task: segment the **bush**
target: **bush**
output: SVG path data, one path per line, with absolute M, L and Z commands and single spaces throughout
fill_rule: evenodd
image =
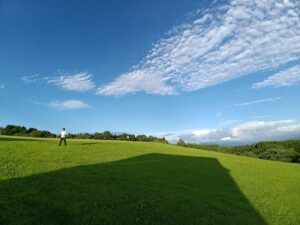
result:
M 272 160 L 276 160 L 287 161 L 292 162 L 293 160 L 297 160 L 297 157 L 298 153 L 292 149 L 283 149 L 271 148 L 273 149 L 268 149 L 264 151 L 259 153 L 258 156 L 259 158 Z
M 177 143 L 175 144 L 178 146 L 186 147 L 187 146 L 185 142 L 183 141 L 185 140 L 179 139 Z
M 149 140 L 147 136 L 145 135 L 139 135 L 136 137 L 137 141 L 146 142 L 150 141 Z

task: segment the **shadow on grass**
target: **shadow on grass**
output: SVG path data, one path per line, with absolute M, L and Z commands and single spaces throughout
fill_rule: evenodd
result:
M 77 145 L 95 145 L 100 143 L 91 142 L 87 142 L 85 143 L 81 143 Z
M 260 215 L 255 210 L 241 192 L 225 168 L 214 158 L 189 157 L 159 154 L 149 154 L 124 160 L 103 164 L 82 166 L 36 175 L 29 177 L 12 179 L 0 182 L 0 224 L 81 224 L 139 224 L 173 224 L 180 224 L 185 225 L 200 224 L 204 225 L 209 224 L 250 224 L 266 224 Z

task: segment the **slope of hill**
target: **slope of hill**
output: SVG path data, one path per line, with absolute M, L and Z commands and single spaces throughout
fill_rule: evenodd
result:
M 177 144 L 178 145 L 184 147 L 196 148 L 198 149 L 214 151 L 233 154 L 255 157 L 262 159 L 287 162 L 300 163 L 300 140 L 273 141 L 265 141 L 247 145 L 229 146 L 222 146 L 215 144 L 196 144 L 186 143 L 180 139 Z
M 124 142 L 118 141 L 70 140 L 67 146 L 58 147 L 55 139 L 14 138 L 1 136 L 0 144 L 0 224 L 158 224 L 265 224 L 274 225 L 299 224 L 300 218 L 300 168 L 299 164 L 269 161 L 246 157 L 156 143 Z

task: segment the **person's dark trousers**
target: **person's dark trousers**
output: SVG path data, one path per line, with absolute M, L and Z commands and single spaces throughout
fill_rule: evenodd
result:
M 62 141 L 64 141 L 65 147 L 67 145 L 66 140 L 65 138 L 60 138 L 59 146 L 61 146 Z

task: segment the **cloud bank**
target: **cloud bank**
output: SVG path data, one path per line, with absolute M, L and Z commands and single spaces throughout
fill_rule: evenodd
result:
M 226 127 L 214 129 L 206 129 L 190 131 L 176 132 L 164 134 L 161 135 L 173 143 L 179 140 L 180 138 L 187 142 L 192 143 L 216 143 L 225 145 L 232 144 L 238 144 L 251 143 L 260 141 L 273 140 L 278 140 L 295 139 L 300 137 L 300 122 L 293 120 L 264 121 L 260 120 L 256 120 L 244 122 L 236 123 Z
M 71 100 L 63 101 L 53 100 L 45 105 L 49 106 L 48 107 L 58 110 L 73 110 L 86 108 L 90 107 L 90 106 L 83 102 L 79 100 Z
M 299 60 L 300 50 L 300 1 L 296 0 L 232 0 L 226 5 L 214 7 L 189 23 L 171 29 L 166 36 L 156 43 L 143 60 L 130 71 L 120 75 L 116 80 L 97 89 L 97 93 L 101 95 L 124 95 L 141 91 L 152 94 L 161 95 L 168 95 L 175 94 L 185 91 L 192 91 L 222 83 L 242 76 L 269 69 L 276 69 L 290 62 Z

